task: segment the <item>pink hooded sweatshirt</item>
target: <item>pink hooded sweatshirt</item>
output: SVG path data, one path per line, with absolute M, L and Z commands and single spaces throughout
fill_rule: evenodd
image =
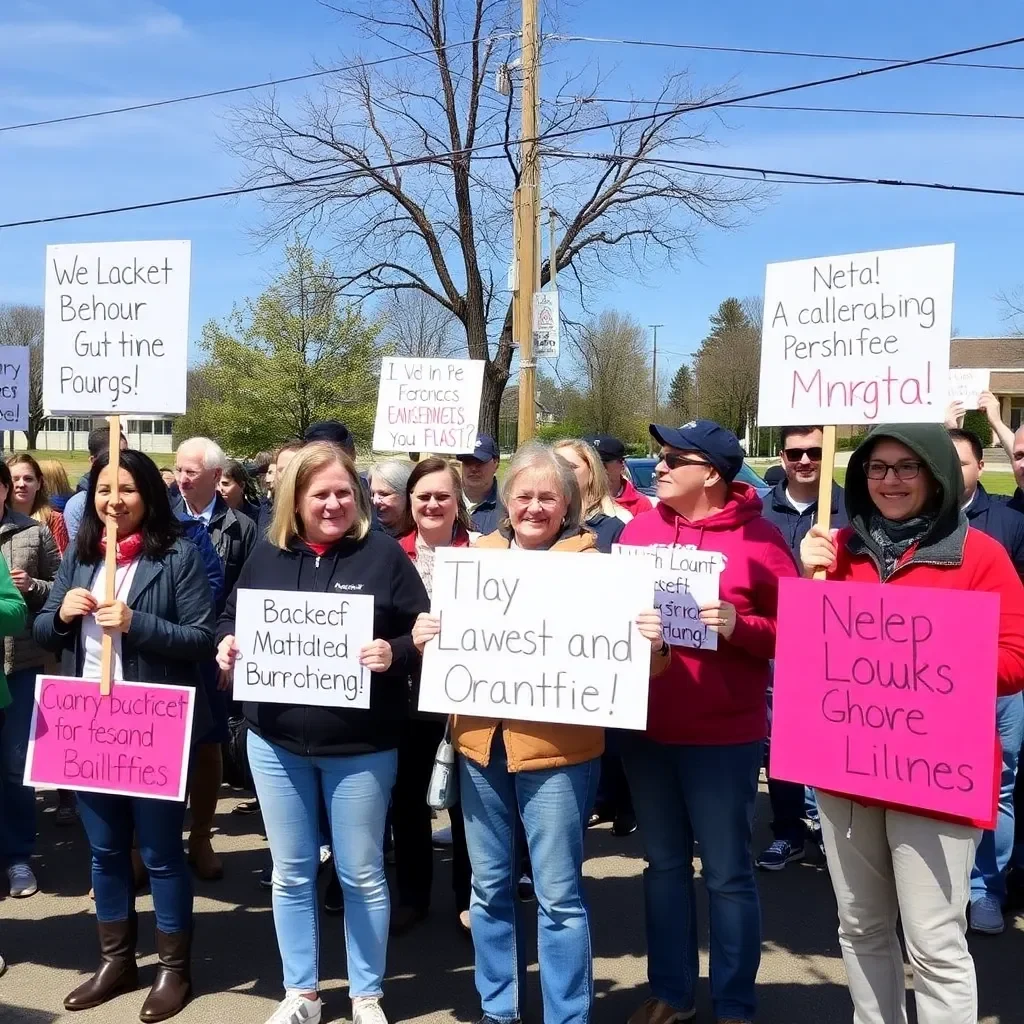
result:
M 650 683 L 647 736 L 660 743 L 703 745 L 738 744 L 764 739 L 767 734 L 766 691 L 775 647 L 778 579 L 798 575 L 790 550 L 778 528 L 762 517 L 762 502 L 752 485 L 733 483 L 724 509 L 693 524 L 662 503 L 626 524 L 619 543 L 633 546 L 676 545 L 723 553 L 727 562 L 720 580 L 720 598 L 737 607 L 736 627 L 729 641 L 719 637 L 718 650 L 673 647 L 670 666 Z

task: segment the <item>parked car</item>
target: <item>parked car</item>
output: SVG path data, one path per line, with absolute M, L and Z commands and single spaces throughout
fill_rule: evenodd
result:
M 638 490 L 650 498 L 653 502 L 657 503 L 656 490 L 655 468 L 658 462 L 656 458 L 647 458 L 631 457 L 625 459 L 625 466 L 631 480 Z M 761 498 L 770 491 L 771 487 L 748 465 L 744 463 L 736 479 L 741 482 L 754 486 Z

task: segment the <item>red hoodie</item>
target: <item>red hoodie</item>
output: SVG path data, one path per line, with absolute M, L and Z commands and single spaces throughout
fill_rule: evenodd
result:
M 621 494 L 613 499 L 615 503 L 630 513 L 635 517 L 652 509 L 653 505 L 649 498 L 638 491 L 632 482 L 628 478 L 623 478 L 623 484 Z
M 647 736 L 661 743 L 702 745 L 741 744 L 767 737 L 766 691 L 775 646 L 778 578 L 798 574 L 784 537 L 774 525 L 762 517 L 762 502 L 752 485 L 733 483 L 724 509 L 692 524 L 663 503 L 627 524 L 619 543 L 636 546 L 665 545 L 694 546 L 702 550 L 721 552 L 727 560 L 720 582 L 720 598 L 735 605 L 738 619 L 731 639 L 720 638 L 717 651 L 673 647 L 670 666 L 650 683 Z

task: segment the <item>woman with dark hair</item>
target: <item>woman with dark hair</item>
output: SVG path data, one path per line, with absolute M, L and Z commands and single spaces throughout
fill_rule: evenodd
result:
M 200 664 L 213 655 L 214 604 L 202 559 L 194 544 L 181 536 L 181 527 L 171 509 L 166 488 L 154 462 L 138 451 L 122 450 L 115 485 L 107 451 L 95 458 L 81 526 L 34 628 L 36 641 L 52 651 L 72 650 L 77 676 L 99 679 L 103 630 L 113 634 L 114 679 L 194 686 L 195 690 L 194 733 L 202 736 L 210 727 L 211 717 L 201 680 Z M 150 880 L 156 920 L 157 976 L 140 1014 L 142 1022 L 158 1022 L 179 1013 L 191 994 L 192 888 L 182 843 L 184 802 L 84 792 L 78 794 L 79 811 L 92 850 L 92 875 L 102 962 L 94 975 L 67 996 L 64 1006 L 69 1010 L 87 1010 L 137 986 L 135 892 L 131 859 L 133 831 Z M 106 523 L 116 526 L 115 600 L 106 601 Z
M 40 464 L 32 456 L 25 453 L 8 456 L 7 464 L 11 471 L 13 487 L 9 499 L 11 507 L 16 511 L 48 527 L 62 556 L 69 543 L 68 531 L 62 514 L 53 507 Z
M 240 461 L 232 459 L 227 464 L 222 472 L 218 488 L 220 495 L 231 509 L 241 512 L 256 523 L 259 515 L 259 507 L 255 484 Z

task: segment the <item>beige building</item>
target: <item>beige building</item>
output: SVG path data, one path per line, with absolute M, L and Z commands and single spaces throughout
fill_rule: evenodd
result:
M 951 340 L 950 359 L 950 368 L 974 368 L 991 370 L 990 391 L 1000 400 L 1002 421 L 1015 430 L 1024 423 L 1024 337 L 1007 338 L 955 338 Z
M 106 425 L 107 420 L 102 417 L 51 416 L 45 420 L 37 438 L 37 448 L 46 451 L 86 451 L 89 432 L 96 426 Z M 162 414 L 144 414 L 122 417 L 122 427 L 130 447 L 140 451 L 156 454 L 170 454 L 173 450 L 172 435 L 173 417 Z M 9 451 L 22 451 L 28 448 L 28 440 L 24 431 L 4 432 L 4 448 Z

